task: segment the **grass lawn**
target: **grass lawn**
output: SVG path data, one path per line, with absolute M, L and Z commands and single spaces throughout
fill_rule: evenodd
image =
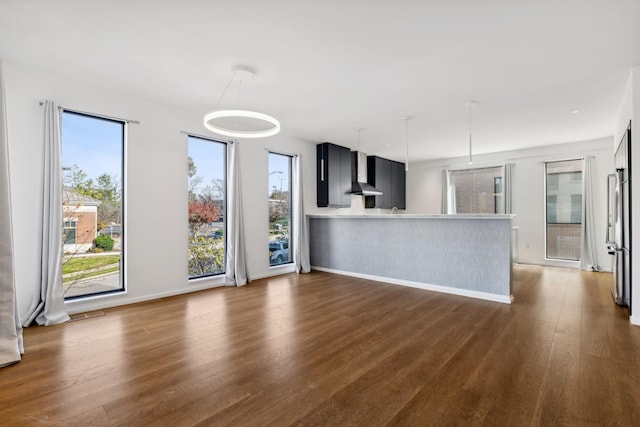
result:
M 62 273 L 65 274 L 83 271 L 101 267 L 111 264 L 118 263 L 120 258 L 119 254 L 115 255 L 110 255 L 86 257 L 73 257 L 66 261 L 63 261 L 63 269 Z

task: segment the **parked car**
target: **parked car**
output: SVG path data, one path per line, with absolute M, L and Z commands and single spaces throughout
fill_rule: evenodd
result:
M 285 263 L 289 261 L 289 244 L 287 239 L 282 241 L 273 241 L 269 242 L 269 255 L 270 265 L 276 265 Z

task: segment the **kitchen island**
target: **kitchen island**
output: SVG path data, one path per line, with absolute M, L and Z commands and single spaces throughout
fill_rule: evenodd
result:
M 389 214 L 385 215 L 308 215 L 311 265 L 313 269 L 360 277 L 402 285 L 507 303 L 512 302 L 512 215 L 401 215 Z

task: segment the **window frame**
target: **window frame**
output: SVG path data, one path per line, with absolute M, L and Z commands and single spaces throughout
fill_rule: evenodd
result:
M 287 153 L 267 149 L 267 178 L 271 175 L 272 172 L 269 165 L 269 157 L 270 155 L 285 157 L 288 159 L 288 186 L 287 190 L 288 194 L 288 237 L 286 242 L 288 254 L 288 260 L 284 262 L 272 264 L 269 256 L 268 266 L 270 269 L 288 267 L 295 263 L 295 250 L 294 252 L 295 242 L 293 241 L 294 227 L 294 211 L 293 176 L 293 163 L 295 155 Z M 267 210 L 269 211 L 269 196 L 271 193 L 269 179 L 267 179 Z M 270 233 L 270 224 L 268 221 L 268 233 Z M 272 241 L 268 241 L 268 248 Z M 282 188 L 279 193 L 282 194 Z M 267 215 L 267 220 L 269 219 L 269 215 Z
M 100 114 L 59 107 L 60 143 L 61 152 L 64 152 L 63 125 L 65 114 L 113 123 L 121 125 L 120 140 L 120 183 L 119 187 L 120 195 L 120 222 L 121 230 L 120 234 L 121 244 L 120 249 L 119 276 L 118 280 L 119 288 L 78 295 L 64 296 L 64 302 L 77 301 L 116 294 L 123 294 L 127 292 L 126 283 L 126 271 L 127 241 L 126 237 L 127 223 L 127 205 L 126 201 L 127 195 L 127 181 L 126 168 L 127 160 L 128 126 L 130 121 Z M 76 218 L 76 243 L 77 245 L 77 227 L 78 223 Z M 65 220 L 63 216 L 63 231 Z M 96 228 L 96 237 L 99 235 Z
M 581 258 L 581 253 L 578 259 L 554 257 L 549 256 L 548 228 L 549 224 L 563 224 L 558 222 L 554 223 L 548 223 L 548 196 L 548 179 L 549 175 L 556 175 L 558 178 L 553 180 L 553 190 L 560 190 L 560 184 L 559 175 L 562 173 L 550 174 L 548 172 L 548 165 L 554 163 L 577 161 L 581 161 L 581 169 L 579 173 L 581 174 L 581 192 L 580 194 L 583 199 L 584 181 L 584 158 L 580 157 L 576 158 L 572 158 L 556 160 L 548 160 L 543 162 L 543 174 L 544 178 L 543 183 L 543 196 L 544 200 L 543 204 L 544 208 L 543 216 L 544 220 L 544 257 L 545 261 L 558 262 L 579 263 Z M 562 172 L 570 175 L 569 178 L 569 182 L 577 182 L 574 177 L 577 172 Z M 582 222 L 576 223 L 571 222 L 566 224 L 576 225 L 579 224 L 582 228 Z M 556 197 L 556 205 L 557 203 L 557 195 L 551 195 Z M 581 227 L 580 236 L 581 240 L 582 229 Z M 570 216 L 573 216 L 572 212 L 570 212 Z M 557 212 L 555 218 L 557 219 Z
M 77 232 L 78 218 L 63 218 L 63 245 L 73 245 L 77 244 Z M 73 230 L 73 241 L 68 241 L 70 236 L 68 234 L 65 238 L 65 230 Z M 72 224 L 72 226 L 67 226 L 68 222 Z
M 469 214 L 476 215 L 481 213 L 459 213 L 457 207 L 455 200 L 456 194 L 455 187 L 452 182 L 452 173 L 490 169 L 500 169 L 501 172 L 499 177 L 493 177 L 492 183 L 493 193 L 492 199 L 494 208 L 494 213 L 482 213 L 482 215 L 505 215 L 507 210 L 505 193 L 506 185 L 507 164 L 499 164 L 499 165 L 495 165 L 476 167 L 471 167 L 452 169 L 446 169 L 446 189 L 447 193 L 446 197 L 447 203 L 446 210 L 446 214 L 451 215 L 464 215 Z M 500 179 L 499 184 L 502 192 L 498 194 L 495 191 L 497 185 L 496 178 Z M 500 205 L 502 212 L 495 212 L 498 199 L 500 200 Z M 451 207 L 455 207 L 455 212 L 451 212 Z
M 223 209 L 221 214 L 223 219 L 223 260 L 222 264 L 223 268 L 221 272 L 192 276 L 189 275 L 189 268 L 187 268 L 187 279 L 190 284 L 200 282 L 204 280 L 214 280 L 225 276 L 226 272 L 227 252 L 227 244 L 228 222 L 227 218 L 228 208 L 228 194 L 229 178 L 228 174 L 229 168 L 229 141 L 220 140 L 205 136 L 187 133 L 187 162 L 189 157 L 189 143 L 191 138 L 212 143 L 220 144 L 224 147 L 223 152 L 223 171 L 222 175 L 224 179 L 223 192 Z M 187 241 L 188 248 L 191 243 Z

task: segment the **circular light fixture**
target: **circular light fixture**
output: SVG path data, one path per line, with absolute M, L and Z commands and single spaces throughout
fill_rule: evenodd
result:
M 277 134 L 280 130 L 280 124 L 278 120 L 268 114 L 247 110 L 219 110 L 207 113 L 204 117 L 204 126 L 209 130 L 215 133 L 231 137 L 244 138 L 259 138 L 271 136 Z M 248 119 L 256 124 L 268 124 L 270 127 L 255 130 L 249 129 L 240 129 L 239 126 L 231 127 L 226 127 L 215 122 L 220 119 L 226 119 L 238 121 Z
M 230 137 L 243 138 L 259 138 L 271 136 L 280 132 L 280 122 L 272 116 L 267 114 L 255 111 L 238 108 L 240 103 L 240 90 L 242 86 L 243 80 L 248 80 L 253 81 L 260 94 L 264 96 L 255 78 L 256 72 L 254 68 L 244 65 L 238 65 L 233 68 L 233 74 L 213 110 L 204 116 L 204 124 L 205 128 L 215 133 Z M 224 97 L 236 77 L 238 78 L 238 89 L 237 102 L 238 106 L 234 109 L 218 109 L 218 106 Z

